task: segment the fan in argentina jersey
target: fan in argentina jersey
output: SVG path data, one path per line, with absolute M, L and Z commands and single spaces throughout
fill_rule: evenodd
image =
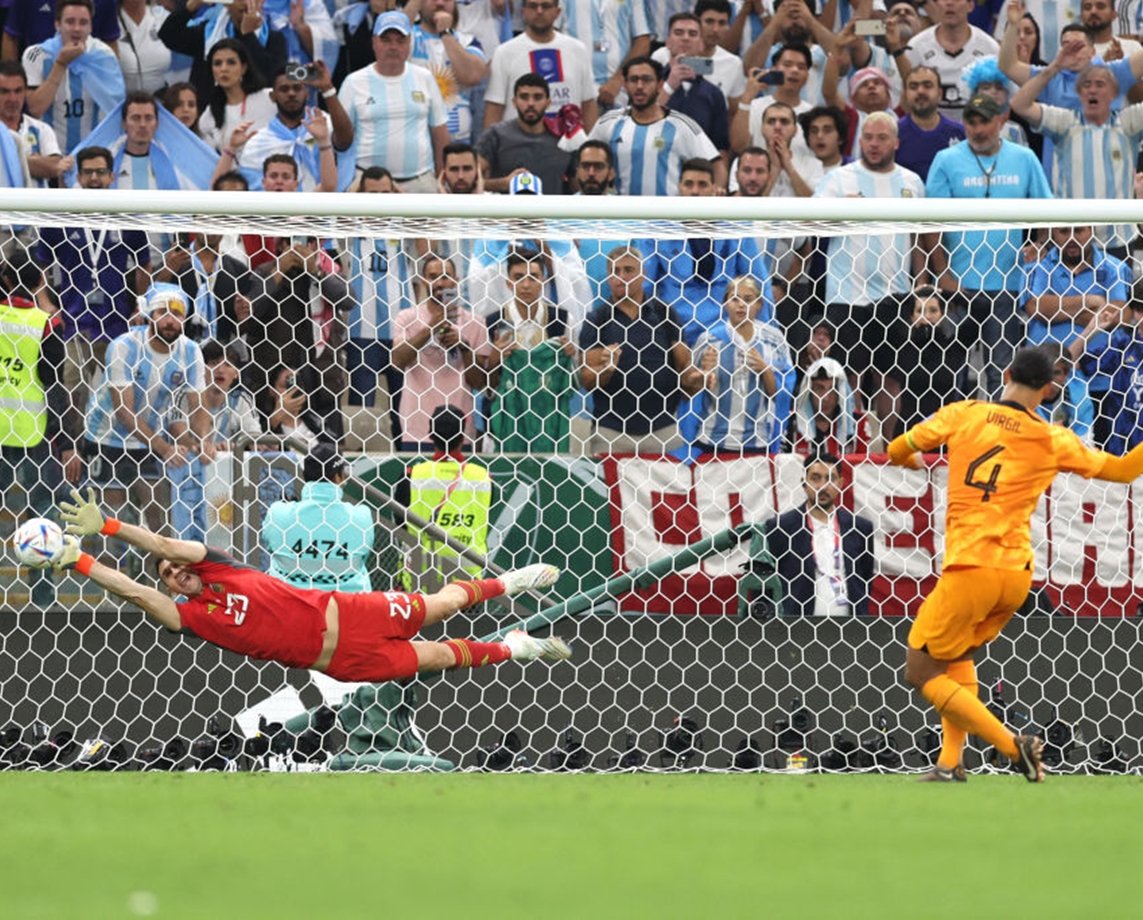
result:
M 166 538 L 142 527 L 104 517 L 90 490 L 86 499 L 73 489 L 74 504 L 60 503 L 60 512 L 69 534 L 51 563 L 59 568 L 73 568 L 111 593 L 138 606 L 167 629 L 188 633 L 219 647 L 260 660 L 323 671 L 338 680 L 378 682 L 452 668 L 478 667 L 510 660 L 562 660 L 571 656 L 567 644 L 555 637 L 539 639 L 517 629 L 509 632 L 498 642 L 450 639 L 439 642 L 413 641 L 419 630 L 496 596 L 532 591 L 553 584 L 560 573 L 553 565 L 537 564 L 493 578 L 450 583 L 433 595 L 390 592 L 347 593 L 294 587 L 199 542 Z M 100 535 L 115 537 L 158 558 L 157 575 L 177 601 L 82 552 L 77 537 Z

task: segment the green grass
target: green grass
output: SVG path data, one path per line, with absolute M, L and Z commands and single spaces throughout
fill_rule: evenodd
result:
M 162 918 L 298 918 L 497 917 L 572 918 L 623 917 L 959 918 L 1138 917 L 1138 831 L 1143 808 L 1142 779 L 1057 777 L 1036 788 L 1013 776 L 975 777 L 965 786 L 921 784 L 906 776 L 574 775 L 0 774 L 0 915 L 7 920 L 152 916 Z

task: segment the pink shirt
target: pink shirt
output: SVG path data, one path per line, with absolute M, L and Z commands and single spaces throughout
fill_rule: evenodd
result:
M 415 361 L 404 370 L 405 378 L 400 400 L 400 410 L 404 440 L 428 443 L 431 417 L 436 408 L 449 404 L 462 411 L 467 417 L 466 430 L 470 438 L 474 435 L 472 412 L 474 404 L 472 392 L 463 379 L 464 368 L 460 355 L 448 353 L 433 337 L 418 352 Z M 393 320 L 393 348 L 418 336 L 431 322 L 428 304 L 423 303 L 400 311 Z M 486 325 L 466 309 L 458 308 L 457 321 L 461 337 L 478 358 L 487 357 L 491 350 Z

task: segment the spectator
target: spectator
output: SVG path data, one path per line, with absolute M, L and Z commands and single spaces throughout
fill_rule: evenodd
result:
M 284 193 L 297 191 L 300 173 L 297 163 L 290 154 L 272 154 L 263 161 L 261 181 L 262 190 L 266 192 Z M 242 242 L 249 259 L 251 268 L 258 268 L 274 259 L 279 247 L 280 238 L 253 234 L 242 234 Z M 320 151 L 327 159 L 325 164 L 331 177 L 335 171 L 331 151 Z M 324 128 L 324 122 L 314 118 L 312 125 L 315 131 L 321 132 Z M 212 187 L 221 181 L 225 173 L 220 173 L 224 164 L 220 163 Z M 234 172 L 244 183 L 248 181 L 242 172 Z
M 819 106 L 810 109 L 800 116 L 798 120 L 808 149 L 820 161 L 823 175 L 827 175 L 838 167 L 852 163 L 852 158 L 842 150 L 849 131 L 849 117 L 838 108 L 831 106 Z
M 664 108 L 658 101 L 663 77 L 661 65 L 647 58 L 628 60 L 623 66 L 625 84 L 630 104 L 629 108 L 607 112 L 591 132 L 591 139 L 606 141 L 610 146 L 616 173 L 615 185 L 618 194 L 637 195 L 677 195 L 682 164 L 695 157 L 714 163 L 715 186 L 726 189 L 726 169 L 718 150 L 695 122 L 686 116 Z
M 1066 349 L 1061 349 L 1053 368 L 1052 388 L 1049 395 L 1044 398 L 1037 410 L 1039 416 L 1050 423 L 1061 425 L 1070 429 L 1086 443 L 1092 444 L 1095 416 L 1095 407 L 1091 397 L 1087 378 L 1076 369 L 1071 355 Z
M 465 439 L 465 414 L 456 407 L 446 404 L 435 409 L 431 418 L 432 458 L 412 465 L 409 470 L 410 496 L 409 511 L 445 531 L 449 536 L 484 557 L 488 554 L 487 541 L 492 484 L 488 470 L 478 462 L 464 456 L 463 450 Z M 406 588 L 411 588 L 432 570 L 435 578 L 444 581 L 456 577 L 455 569 L 459 568 L 469 577 L 481 577 L 482 567 L 466 560 L 462 563 L 452 549 L 410 526 L 410 534 L 418 540 L 423 558 L 419 572 L 407 567 L 403 574 Z
M 570 441 L 570 407 L 577 384 L 575 368 L 576 348 L 569 338 L 568 313 L 546 300 L 543 291 L 549 275 L 543 256 L 536 250 L 515 250 L 508 255 L 505 270 L 511 297 L 498 312 L 488 316 L 489 337 L 493 344 L 488 386 L 493 392 L 489 428 L 496 451 L 535 453 L 567 453 Z
M 119 189 L 206 189 L 210 187 L 218 157 L 213 150 L 160 106 L 155 97 L 145 92 L 134 92 L 127 95 L 122 107 L 120 121 L 106 120 L 80 143 L 82 147 L 106 147 L 113 152 L 113 184 Z
M 802 153 L 795 149 L 795 141 L 798 136 L 798 126 L 794 109 L 785 103 L 776 102 L 768 106 L 762 117 L 762 133 L 763 145 L 770 155 L 771 175 L 770 195 L 774 197 L 810 197 L 825 172 L 822 164 L 811 152 Z
M 205 386 L 201 393 L 185 388 L 175 396 L 167 426 L 168 435 L 173 443 L 185 449 L 186 463 L 170 465 L 166 470 L 171 483 L 170 525 L 178 539 L 205 540 L 208 529 L 206 508 L 209 489 L 207 482 L 217 465 L 224 462 L 236 439 L 243 437 L 256 441 L 264 432 L 253 398 L 239 383 L 241 354 L 236 347 L 225 348 L 215 340 L 208 340 L 200 347 L 205 369 Z M 192 427 L 196 406 L 200 406 L 206 418 L 198 433 Z
M 702 48 L 698 56 L 711 59 L 710 81 L 722 92 L 727 104 L 729 114 L 733 116 L 744 88 L 744 67 L 741 59 L 721 44 L 728 30 L 731 12 L 731 6 L 728 0 L 697 0 L 693 12 L 698 18 L 701 31 Z M 660 63 L 668 63 L 665 57 Z
M 223 169 L 229 160 L 249 177 L 257 177 L 266 158 L 274 154 L 290 154 L 299 165 L 299 188 L 303 191 L 338 191 L 349 184 L 348 179 L 343 184 L 338 178 L 336 157 L 347 151 L 353 143 L 354 131 L 350 118 L 337 96 L 324 63 L 316 62 L 314 80 L 304 83 L 294 79 L 284 70 L 273 77 L 270 97 L 276 107 L 276 115 L 263 127 L 239 125 L 222 151 Z M 325 98 L 329 107 L 328 113 L 306 106 L 311 86 Z
M 186 81 L 181 81 L 169 85 L 162 94 L 162 100 L 164 107 L 174 115 L 177 120 L 196 135 L 201 137 L 198 126 L 200 115 L 198 95 L 194 85 Z
M 627 60 L 648 55 L 651 51 L 652 32 L 646 4 L 624 0 L 606 0 L 602 3 L 592 0 L 566 0 L 563 28 L 567 34 L 580 40 L 591 52 L 592 81 L 599 87 L 598 103 L 602 111 L 615 106 L 623 90 L 621 67 Z
M 690 346 L 703 332 L 709 331 L 721 318 L 725 293 L 733 278 L 744 275 L 763 279 L 765 264 L 755 238 L 722 238 L 697 237 L 683 240 L 672 239 L 644 240 L 639 243 L 646 256 L 643 270 L 657 297 L 682 320 L 684 341 Z M 695 158 L 683 162 L 678 190 L 679 197 L 710 197 L 716 194 L 714 167 L 705 159 Z M 768 321 L 772 316 L 773 305 L 768 290 L 764 290 L 762 318 Z
M 809 454 L 824 451 L 840 455 L 867 452 L 872 440 L 867 417 L 860 409 L 854 390 L 849 383 L 846 369 L 837 361 L 828 357 L 821 357 L 807 367 L 795 393 L 794 412 L 788 435 L 788 451 Z
M 963 81 L 970 97 L 977 95 L 987 95 L 994 99 L 1005 114 L 1006 121 L 1003 134 L 1004 139 L 1016 144 L 1031 147 L 1039 158 L 1042 152 L 1041 137 L 1032 133 L 1033 144 L 1029 139 L 1030 130 L 1026 131 L 1027 123 L 1021 116 L 1010 111 L 1010 98 L 1016 87 L 1000 69 L 996 59 L 989 56 L 977 61 L 964 72 Z
M 60 14 L 59 0 L 37 4 L 33 2 L 13 2 L 4 24 L 1 58 L 6 61 L 18 61 L 28 47 L 48 41 L 55 33 L 57 20 Z M 121 35 L 120 24 L 117 20 L 115 0 L 93 0 L 91 6 L 93 35 L 114 50 Z
M 959 292 L 966 305 L 965 341 L 979 344 L 985 380 L 985 394 L 999 393 L 1003 374 L 1023 336 L 1023 324 L 1016 308 L 1015 296 L 1023 284 L 1019 253 L 1023 238 L 1020 230 L 986 230 L 982 231 L 951 231 L 944 234 L 941 248 L 934 249 L 930 267 L 945 292 Z M 926 184 L 928 198 L 1051 198 L 1051 191 L 1039 161 L 1030 150 L 1002 140 L 1003 112 L 992 98 L 976 95 L 964 108 L 964 123 L 967 139 L 935 155 Z
M 772 4 L 767 0 L 745 0 L 734 5 L 735 12 L 719 43 L 726 49 L 740 57 L 761 35 L 766 21 L 772 17 Z
M 775 56 L 772 49 L 800 45 L 810 48 L 812 63 L 802 94 L 812 105 L 821 104 L 821 81 L 827 53 L 832 49 L 836 37 L 830 29 L 818 21 L 805 0 L 778 0 L 774 5 L 774 13 L 759 36 L 743 55 L 743 66 L 746 73 L 751 74 L 757 69 L 765 69 L 773 66 Z M 864 66 L 867 60 L 860 60 L 858 66 Z
M 184 325 L 184 332 L 195 341 L 218 339 L 225 342 L 234 336 L 233 302 L 237 280 L 248 272 L 249 261 L 239 242 L 233 237 L 226 238 L 218 234 L 175 234 L 173 245 L 164 252 L 163 264 L 155 273 L 154 280 L 177 285 L 183 289 L 191 308 Z
M 170 11 L 159 2 L 148 0 L 119 0 L 119 23 L 122 29 L 122 41 L 117 44 L 116 48 L 127 92 L 144 92 L 156 94 L 164 90 L 171 80 L 173 59 L 171 51 L 159 37 L 159 31 Z
M 607 195 L 613 193 L 614 169 L 610 144 L 601 141 L 588 139 L 576 152 L 573 171 L 576 194 L 589 195 Z M 613 241 L 594 238 L 578 238 L 576 245 L 583 262 L 590 293 L 585 307 L 592 309 L 607 301 L 607 280 L 610 274 L 607 253 L 614 245 Z
M 344 502 L 342 486 L 348 477 L 349 465 L 331 444 L 321 441 L 310 450 L 303 463 L 303 486 L 300 500 L 296 502 L 276 501 L 269 508 L 262 525 L 262 545 L 270 556 L 268 573 L 297 587 L 340 592 L 368 592 L 372 590 L 368 561 L 376 541 L 373 513 L 369 505 Z
M 456 269 L 451 261 L 431 252 L 423 258 L 420 274 L 429 292 L 417 306 L 401 311 L 393 320 L 393 365 L 406 374 L 400 404 L 402 437 L 401 450 L 429 450 L 430 420 L 434 411 L 445 404 L 454 405 L 468 421 L 466 434 L 472 438 L 473 390 L 483 390 L 487 383 L 486 365 L 490 354 L 486 325 L 459 303 Z
M 770 197 L 777 177 L 772 167 L 772 158 L 765 148 L 752 146 L 743 150 L 736 161 L 735 177 L 732 185 L 736 187 L 733 195 L 739 197 Z M 764 263 L 757 277 L 774 279 L 787 273 L 794 273 L 800 263 L 797 257 L 806 255 L 812 244 L 807 238 L 766 235 L 755 240 Z M 812 111 L 830 111 L 820 109 Z
M 828 240 L 824 319 L 835 327 L 842 362 L 860 384 L 868 371 L 877 371 L 871 360 L 887 325 L 899 315 L 915 274 L 923 267 L 923 256 L 910 233 L 840 236 Z M 866 117 L 860 136 L 860 160 L 832 171 L 818 186 L 815 198 L 924 198 L 925 188 L 920 177 L 896 164 L 894 158 L 898 148 L 897 119 L 888 112 L 876 112 Z M 881 395 L 876 372 L 867 392 Z M 884 404 L 878 406 L 882 419 L 889 413 Z
M 846 106 L 837 92 L 838 54 L 836 46 L 827 64 L 823 90 L 827 105 L 843 109 L 850 134 L 843 141 L 844 154 L 856 157 L 860 156 L 860 142 L 862 127 L 867 116 L 874 113 L 887 113 L 896 118 L 891 106 L 891 85 L 888 77 L 884 72 L 872 67 L 861 68 L 848 79 L 849 97 L 853 104 Z
M 57 180 L 74 166 L 74 158 L 62 156 L 58 141 L 53 130 L 44 122 L 24 113 L 27 85 L 23 66 L 15 61 L 0 61 L 0 120 L 11 132 L 18 144 L 26 165 L 31 184 L 42 187 Z M 13 167 L 9 164 L 5 172 L 10 172 Z
M 345 425 L 339 402 L 346 384 L 340 353 L 347 337 L 344 319 L 352 305 L 347 284 L 333 258 L 320 248 L 317 238 L 308 236 L 278 237 L 276 258 L 261 265 L 254 271 L 265 280 L 265 292 L 253 305 L 254 313 L 265 323 L 265 341 L 254 349 L 255 362 L 261 367 L 270 367 L 280 363 L 296 371 L 298 384 L 306 395 L 308 412 L 319 421 L 314 430 L 320 437 L 338 443 L 345 434 Z
M 503 119 L 510 92 L 519 76 L 527 72 L 537 73 L 549 81 L 550 94 L 548 114 L 558 115 L 565 105 L 579 105 L 585 130 L 592 131 L 598 116 L 595 81 L 592 76 L 591 61 L 588 50 L 582 42 L 554 28 L 561 11 L 557 0 L 524 0 L 522 5 L 524 32 L 498 47 L 492 58 L 488 87 L 486 91 L 483 123 L 486 129 Z
M 213 77 L 212 88 L 204 95 L 200 92 L 200 97 L 208 101 L 199 119 L 198 128 L 200 136 L 209 144 L 221 152 L 229 143 L 235 131 L 244 126 L 246 131 L 259 129 L 268 125 L 277 112 L 271 90 L 263 88 L 261 73 L 252 66 L 248 44 L 237 38 L 224 38 L 211 47 L 207 62 Z
M 1112 32 L 1117 20 L 1113 0 L 1081 0 L 1081 22 L 1092 40 L 1096 53 L 1106 61 L 1129 58 L 1143 50 L 1143 45 L 1131 38 L 1117 36 Z
M 126 93 L 123 75 L 114 51 L 100 40 L 92 37 L 92 0 L 59 0 L 57 7 L 56 34 L 42 43 L 27 46 L 21 61 L 29 84 L 25 103 L 28 113 L 36 118 L 41 118 L 54 129 L 60 148 L 70 151 L 75 150 L 81 138 L 87 135 L 110 112 L 122 103 Z
M 210 108 L 215 109 L 213 89 L 217 85 L 225 90 L 226 101 L 217 105 L 213 120 L 217 136 L 213 137 L 205 125 L 199 124 L 202 135 L 220 147 L 241 120 L 268 121 L 274 108 L 266 100 L 262 112 L 235 112 L 236 118 L 223 111 L 225 105 L 241 106 L 243 98 L 233 91 L 241 86 L 248 96 L 261 88 L 260 77 L 278 72 L 289 58 L 287 40 L 280 32 L 269 28 L 263 17 L 262 4 L 259 0 L 236 0 L 226 5 L 207 4 L 200 0 L 187 0 L 186 6 L 175 9 L 162 24 L 158 37 L 173 51 L 188 56 L 192 61 L 190 79 L 202 100 L 210 100 Z M 244 69 L 241 75 L 233 62 L 215 61 L 214 50 L 220 47 L 231 49 Z M 223 70 L 237 78 L 223 77 Z
M 1143 323 L 1143 303 L 1133 295 L 1125 309 L 1110 304 L 1097 311 L 1082 332 L 1068 346 L 1068 355 L 1089 379 L 1098 375 L 1107 375 L 1112 380 L 1101 410 L 1111 419 L 1111 430 L 1103 447 L 1109 454 L 1122 455 L 1143 440 L 1143 389 L 1140 378 L 1143 361 L 1143 335 L 1140 330 Z
M 774 324 L 759 318 L 764 306 L 761 285 L 750 276 L 738 276 L 725 288 L 725 317 L 700 336 L 692 351 L 703 375 L 701 425 L 697 446 L 703 453 L 778 453 L 790 417 L 795 373 L 790 351 L 782 331 Z
M 450 141 L 474 141 L 472 130 L 473 119 L 471 90 L 487 78 L 489 71 L 488 58 L 480 43 L 470 34 L 457 31 L 457 0 L 426 0 L 420 20 L 414 27 L 411 62 L 428 69 L 450 92 L 445 101 L 448 113 L 448 130 Z
M 914 67 L 905 79 L 905 92 L 902 104 L 905 112 L 897 124 L 900 142 L 896 156 L 897 164 L 910 170 L 926 181 L 933 158 L 942 150 L 964 139 L 964 129 L 960 121 L 954 121 L 940 112 L 940 75 L 934 67 L 919 65 Z
M 780 103 L 790 108 L 795 117 L 812 109 L 814 104 L 802 96 L 813 58 L 807 46 L 799 44 L 781 47 L 776 53 L 774 65 L 771 69 L 754 68 L 746 81 L 731 128 L 731 145 L 736 152 L 750 145 L 765 146 L 764 117 L 771 104 Z M 799 154 L 808 155 L 810 150 L 796 131 L 792 138 L 791 148 Z M 781 74 L 781 82 L 771 88 L 766 79 L 772 75 Z
M 43 227 L 40 231 L 41 247 L 37 255 L 38 264 L 55 266 L 59 278 L 52 286 L 57 292 L 64 320 L 63 335 L 66 345 L 66 359 L 63 370 L 64 385 L 71 396 L 72 409 L 67 422 L 69 433 L 78 438 L 89 386 L 102 371 L 105 353 L 110 342 L 127 331 L 128 319 L 136 312 L 136 296 L 147 288 L 150 253 L 146 233 L 136 230 Z M 109 188 L 112 181 L 113 156 L 104 148 L 84 148 L 75 153 L 79 188 L 96 190 Z
M 266 377 L 266 385 L 262 388 L 257 404 L 261 417 L 265 419 L 266 431 L 283 439 L 286 447 L 308 452 L 319 440 L 315 430 L 321 430 L 321 422 L 307 410 L 308 399 L 304 390 L 298 385 L 296 372 L 288 367 L 277 364 Z
M 1092 226 L 1069 227 L 1050 230 L 1050 245 L 1041 260 L 1030 267 L 1023 307 L 1028 316 L 1027 329 L 1028 344 L 1039 345 L 1050 343 L 1068 346 L 1106 305 L 1123 311 L 1130 297 L 1132 272 L 1128 264 L 1108 254 L 1094 238 Z M 1111 412 L 1103 410 L 1111 383 L 1110 375 L 1101 373 L 1085 382 L 1096 409 L 1094 428 L 1096 443 L 1105 444 L 1111 433 L 1113 417 Z M 1106 348 L 1106 336 L 1101 333 L 1088 343 L 1092 349 Z
M 1049 60 L 1054 59 L 1060 48 L 1061 31 L 1067 24 L 1082 25 L 1074 22 L 1080 11 L 1079 5 L 1067 0 L 1020 0 L 1018 25 L 1019 61 L 1041 67 Z M 1007 23 L 1012 19 L 1014 11 L 1008 9 L 1006 15 L 996 15 L 994 37 L 1004 46 L 1003 39 L 1007 32 Z
M 1012 100 L 1015 111 L 1026 118 L 1032 128 L 1050 138 L 1054 144 L 1052 187 L 1058 198 L 1110 199 L 1130 198 L 1134 190 L 1135 165 L 1143 135 L 1143 103 L 1132 105 L 1113 115 L 1111 106 L 1119 91 L 1115 76 L 1106 66 L 1090 65 L 1080 75 L 1076 84 L 1082 106 L 1081 112 L 1040 103 L 1035 100 L 1052 77 L 1063 69 L 1068 51 L 1063 48 L 1056 59 L 1022 86 Z M 1098 238 L 1111 255 L 1125 260 L 1129 244 L 1136 235 L 1135 224 L 1100 225 L 1096 230 Z
M 875 568 L 873 544 L 873 525 L 868 519 L 853 513 L 840 505 L 844 482 L 838 457 L 825 451 L 809 454 L 805 459 L 803 487 L 807 500 L 803 505 L 769 520 L 765 526 L 766 544 L 777 565 L 778 576 L 783 585 L 781 614 L 785 616 L 866 616 Z
M 391 8 L 390 0 L 352 0 L 338 9 L 333 16 L 332 23 L 341 47 L 333 74 L 334 85 L 340 86 L 348 74 L 372 65 L 375 59 L 372 45 L 373 29 L 377 16 Z
M 139 520 L 165 520 L 164 503 L 156 485 L 165 473 L 189 463 L 187 448 L 171 439 L 165 424 L 178 391 L 187 389 L 187 412 L 194 435 L 201 440 L 208 432 L 208 417 L 202 410 L 201 393 L 205 385 L 203 359 L 199 346 L 181 334 L 188 306 L 183 291 L 171 285 L 157 284 L 147 291 L 140 309 L 146 318 L 145 326 L 120 334 L 108 347 L 106 367 L 88 402 L 83 441 L 90 479 L 104 490 L 103 501 L 112 507 L 128 506 L 128 491 L 135 503 L 132 510 L 140 514 Z
M 347 318 L 349 337 L 346 349 L 346 368 L 349 379 L 348 405 L 374 407 L 380 377 L 384 376 L 389 402 L 390 439 L 394 446 L 401 442 L 400 400 L 404 374 L 392 363 L 393 338 L 392 321 L 398 313 L 411 307 L 417 300 L 414 288 L 417 266 L 416 241 L 377 238 L 348 240 L 349 270 L 348 274 L 353 306 Z M 390 194 L 398 192 L 392 176 L 381 167 L 371 167 L 362 174 L 357 192 L 367 194 Z
M 279 33 L 285 38 L 287 46 L 287 58 L 305 63 L 320 62 L 325 65 L 328 72 L 332 72 L 338 60 L 339 44 L 325 0 L 261 0 L 262 13 L 270 30 Z M 219 19 L 226 20 L 220 13 Z
M 45 283 L 42 272 L 23 250 L 12 250 L 0 266 L 0 329 L 0 366 L 6 371 L 0 379 L 0 484 L 0 509 L 15 519 L 49 515 L 54 492 L 63 477 L 52 447 L 71 455 L 75 454 L 61 424 L 67 397 L 58 373 L 64 362 L 64 346 L 58 332 L 61 320 L 38 308 L 36 298 Z M 40 570 L 31 569 L 32 602 L 43 608 L 54 601 L 50 578 Z M 20 500 L 14 500 L 13 486 L 20 486 Z M 73 466 L 69 471 L 72 482 L 77 478 L 78 470 Z
M 909 42 L 908 59 L 912 67 L 924 65 L 934 68 L 940 76 L 941 93 L 939 107 L 942 113 L 952 120 L 961 122 L 963 109 L 967 100 L 962 89 L 961 77 L 964 69 L 981 57 L 999 54 L 999 47 L 996 41 L 982 30 L 970 24 L 968 18 L 974 7 L 974 0 L 932 0 L 936 24 L 913 37 Z
M 701 29 L 698 18 L 693 13 L 683 12 L 671 17 L 666 43 L 669 59 L 665 62 L 666 75 L 662 85 L 659 100 L 667 109 L 685 114 L 695 121 L 720 152 L 725 162 L 729 162 L 729 119 L 726 98 L 718 86 L 693 70 L 687 63 L 687 58 L 698 57 L 703 47 Z
M 374 25 L 374 64 L 347 75 L 339 94 L 342 105 L 349 114 L 355 132 L 358 169 L 374 165 L 387 167 L 403 191 L 430 193 L 436 191 L 436 176 L 443 167 L 443 149 L 449 141 L 446 106 L 435 79 L 427 69 L 407 64 L 410 52 L 412 27 L 405 13 L 394 10 L 377 16 Z
M 690 351 L 682 339 L 682 325 L 674 311 L 657 300 L 647 300 L 644 289 L 643 254 L 629 245 L 616 246 L 609 254 L 611 273 L 608 280 L 611 302 L 592 311 L 585 321 L 578 341 L 584 356 L 579 381 L 592 394 L 595 429 L 590 447 L 594 453 L 647 453 L 662 454 L 682 446 L 676 416 L 682 396 L 697 394 L 702 382 L 701 372 L 693 366 Z
M 856 11 L 853 17 L 840 30 L 832 49 L 827 56 L 822 71 L 822 98 L 830 105 L 829 97 L 824 90 L 829 79 L 836 81 L 871 68 L 884 76 L 890 99 L 899 98 L 903 93 L 903 82 L 912 68 L 906 53 L 909 39 L 915 34 L 909 26 L 897 18 L 885 17 L 885 35 L 876 39 L 855 35 L 856 21 L 867 17 L 867 13 Z M 830 57 L 834 57 L 837 77 L 826 76 Z M 833 104 L 845 108 L 845 101 L 839 96 Z M 858 107 L 858 101 L 850 91 L 849 103 Z
M 539 74 L 525 73 L 515 81 L 512 100 L 516 115 L 515 120 L 499 122 L 488 127 L 477 144 L 485 191 L 505 193 L 512 178 L 526 171 L 538 175 L 550 195 L 560 193 L 565 189 L 572 153 L 562 148 L 559 138 L 547 126 L 544 115 L 549 103 L 550 94 L 547 80 Z
M 883 349 L 890 353 L 880 362 L 887 370 L 883 385 L 895 404 L 892 411 L 881 416 L 881 438 L 886 441 L 932 415 L 945 404 L 961 398 L 958 377 L 966 359 L 964 346 L 959 342 L 956 326 L 949 316 L 944 298 L 937 288 L 926 285 L 914 290 L 907 319 L 897 321 L 885 331 Z M 901 324 L 907 325 L 902 335 Z

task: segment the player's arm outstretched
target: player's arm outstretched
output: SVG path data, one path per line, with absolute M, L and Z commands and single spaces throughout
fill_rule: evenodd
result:
M 1143 474 L 1143 442 L 1122 456 L 1108 455 L 1104 464 L 1094 478 L 1113 482 L 1128 483 L 1132 482 Z
M 107 591 L 137 606 L 167 629 L 177 631 L 181 629 L 181 618 L 176 604 L 170 597 L 155 589 L 139 584 L 116 569 L 98 562 L 92 557 L 81 550 L 79 539 L 71 535 L 65 535 L 64 544 L 52 562 L 54 568 L 73 568 L 90 578 Z
M 203 561 L 206 556 L 207 546 L 199 541 L 179 540 L 158 535 L 141 526 L 125 523 L 113 518 L 105 518 L 96 502 L 93 490 L 89 489 L 86 501 L 78 490 L 72 489 L 71 494 L 76 504 L 60 503 L 60 517 L 65 524 L 67 533 L 80 537 L 101 534 L 108 536 L 113 535 L 138 548 L 175 563 L 189 564 Z

